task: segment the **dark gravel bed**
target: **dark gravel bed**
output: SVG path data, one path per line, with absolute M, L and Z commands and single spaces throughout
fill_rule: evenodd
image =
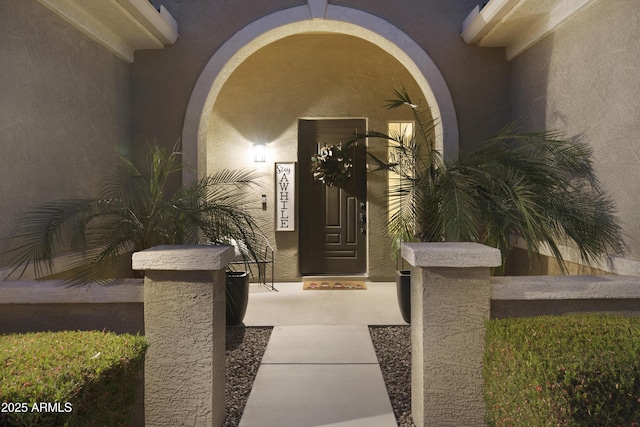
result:
M 411 414 L 411 331 L 410 326 L 370 326 L 370 333 L 395 415 L 399 427 L 415 427 Z
M 272 327 L 228 327 L 226 331 L 226 358 L 225 362 L 226 380 L 225 386 L 226 416 L 224 427 L 236 427 L 239 423 L 255 378 L 272 331 Z

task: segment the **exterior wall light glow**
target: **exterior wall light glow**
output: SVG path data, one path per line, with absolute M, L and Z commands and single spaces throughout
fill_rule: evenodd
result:
M 265 162 L 266 154 L 266 143 L 263 142 L 253 143 L 254 162 Z

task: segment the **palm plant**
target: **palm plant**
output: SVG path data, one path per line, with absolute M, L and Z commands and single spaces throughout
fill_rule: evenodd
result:
M 579 251 L 584 263 L 591 265 L 608 251 L 621 252 L 623 248 L 620 223 L 616 217 L 614 204 L 600 187 L 592 167 L 591 150 L 582 143 L 563 140 L 559 134 L 547 131 L 523 133 L 518 132 L 515 125 L 510 125 L 493 137 L 486 140 L 478 150 L 452 159 L 444 159 L 435 146 L 434 122 L 428 109 L 415 104 L 404 89 L 397 89 L 393 100 L 388 104 L 389 108 L 410 108 L 413 113 L 415 132 L 411 135 L 370 132 L 360 136 L 388 141 L 391 154 L 390 160 L 370 155 L 378 170 L 392 171 L 400 176 L 399 183 L 390 188 L 388 195 L 392 214 L 388 222 L 389 233 L 392 241 L 469 241 L 483 243 L 501 250 L 504 262 L 514 238 L 522 238 L 526 243 L 531 261 L 543 245 L 547 246 L 564 272 L 566 268 L 560 246 L 575 246 Z
M 170 196 L 166 191 L 166 185 L 170 177 L 181 170 L 177 145 L 171 151 L 150 145 L 149 156 L 149 172 L 146 176 L 130 161 L 123 157 L 115 169 L 104 178 L 97 197 L 58 200 L 40 205 L 22 215 L 17 227 L 9 238 L 13 244 L 9 252 L 12 256 L 10 276 L 22 276 L 30 265 L 39 279 L 52 273 L 53 258 L 64 251 L 75 249 L 71 255 L 69 284 L 82 284 L 92 281 L 107 281 L 113 277 L 119 261 L 132 253 L 158 245 L 195 244 L 231 244 L 235 241 L 244 243 L 241 247 L 246 257 L 255 258 L 258 227 L 248 210 L 246 187 L 254 185 L 255 175 L 249 172 L 224 170 L 203 178 L 191 185 L 180 189 Z

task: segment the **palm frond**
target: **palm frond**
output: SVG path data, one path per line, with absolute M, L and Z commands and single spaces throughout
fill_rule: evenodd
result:
M 389 219 L 388 228 L 392 243 L 415 235 L 424 241 L 460 240 L 481 242 L 500 249 L 504 260 L 514 237 L 521 238 L 526 242 L 530 259 L 537 256 L 543 246 L 547 247 L 564 270 L 565 262 L 560 248 L 567 245 L 577 247 L 585 264 L 590 265 L 610 251 L 620 253 L 624 248 L 620 223 L 615 215 L 615 204 L 601 189 L 593 168 L 591 149 L 579 140 L 569 141 L 554 131 L 520 132 L 517 123 L 512 123 L 486 141 L 474 152 L 445 161 L 435 147 L 434 121 L 428 109 L 413 101 L 403 87 L 394 90 L 395 98 L 387 104 L 387 108 L 409 108 L 416 123 L 416 131 L 412 138 L 401 135 L 392 135 L 371 131 L 361 137 L 385 141 L 392 154 L 386 159 L 368 155 L 377 169 L 401 174 L 401 184 L 389 190 L 390 209 L 395 212 Z M 400 165 L 410 165 L 409 170 L 401 170 Z
M 52 261 L 55 254 L 67 249 L 71 242 L 75 240 L 84 245 L 86 224 L 96 215 L 96 206 L 94 201 L 90 199 L 67 199 L 39 205 L 22 215 L 18 226 L 8 238 L 13 244 L 13 248 L 6 252 L 11 254 L 11 268 L 8 277 L 16 275 L 20 277 L 31 264 L 37 277 L 42 277 L 52 271 Z
M 461 173 L 457 170 L 452 168 L 446 168 L 440 175 L 437 185 L 442 193 L 441 199 L 442 203 L 440 208 L 441 210 L 443 234 L 442 237 L 445 241 L 478 241 L 481 228 L 481 218 L 476 190 L 477 183 L 473 180 L 471 176 Z
M 21 276 L 29 265 L 34 265 L 36 277 L 41 278 L 51 273 L 51 258 L 76 240 L 81 250 L 72 257 L 69 284 L 82 284 L 92 281 L 104 282 L 114 277 L 114 272 L 118 265 L 118 260 L 132 253 L 158 245 L 175 244 L 201 244 L 243 242 L 244 255 L 253 259 L 259 259 L 256 250 L 259 227 L 251 214 L 247 189 L 254 185 L 258 176 L 252 172 L 233 170 L 223 170 L 201 179 L 195 183 L 172 194 L 166 194 L 166 184 L 170 176 L 181 171 L 177 144 L 171 151 L 150 145 L 148 159 L 150 168 L 146 176 L 127 159 L 122 159 L 112 172 L 104 177 L 98 196 L 93 199 L 76 199 L 56 201 L 39 206 L 24 214 L 16 230 L 10 238 L 14 246 L 9 251 L 12 255 L 12 274 Z

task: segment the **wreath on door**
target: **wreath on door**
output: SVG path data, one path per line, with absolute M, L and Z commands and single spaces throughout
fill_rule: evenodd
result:
M 311 157 L 311 172 L 314 179 L 330 187 L 339 185 L 351 177 L 353 166 L 352 160 L 346 152 L 350 144 L 344 147 L 340 144 L 323 147 L 318 154 Z

